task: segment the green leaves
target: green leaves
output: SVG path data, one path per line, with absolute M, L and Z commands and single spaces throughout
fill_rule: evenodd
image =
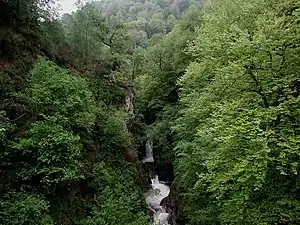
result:
M 34 124 L 30 132 L 30 138 L 23 140 L 20 145 L 25 149 L 30 150 L 37 158 L 37 164 L 35 170 L 37 174 L 32 174 L 33 176 L 38 175 L 42 176 L 42 182 L 46 183 L 66 181 L 70 181 L 74 180 L 78 177 L 78 173 L 77 169 L 79 165 L 77 160 L 81 152 L 82 147 L 80 143 L 80 139 L 79 136 L 75 136 L 73 133 L 66 130 L 61 126 L 57 124 L 55 120 L 50 119 L 45 121 Z
M 95 119 L 95 112 L 96 108 L 92 93 L 89 89 L 88 82 L 83 78 L 70 74 L 67 70 L 60 68 L 53 64 L 42 59 L 39 59 L 37 63 L 31 72 L 33 84 L 31 94 L 32 92 L 31 102 L 39 116 L 48 117 L 54 117 L 58 122 L 67 126 L 76 127 L 82 129 L 89 129 L 93 126 Z
M 31 72 L 32 80 L 32 87 L 30 91 L 30 101 L 41 121 L 34 123 L 30 129 L 28 137 L 23 139 L 17 146 L 36 160 L 33 166 L 27 173 L 25 180 L 35 177 L 39 177 L 45 186 L 49 183 L 56 183 L 64 181 L 74 181 L 80 177 L 78 170 L 80 165 L 78 160 L 83 148 L 78 132 L 90 132 L 95 122 L 96 116 L 95 114 L 96 110 L 95 104 L 87 82 L 85 79 L 72 75 L 66 70 L 58 67 L 54 64 L 46 61 L 40 58 Z
M 140 225 L 145 225 L 149 223 L 147 216 L 144 215 L 143 211 L 144 203 L 142 194 L 138 186 L 136 186 L 136 174 L 139 172 L 134 168 L 128 165 L 118 165 L 110 163 L 99 164 L 99 163 L 94 166 L 93 171 L 95 174 L 95 179 L 94 184 L 95 186 L 101 194 L 95 199 L 95 204 L 91 212 L 91 216 L 82 220 L 81 224 L 102 224 L 121 225 L 125 224 Z
M 295 224 L 295 213 L 281 207 L 280 201 L 291 201 L 298 206 L 298 200 L 292 200 L 298 191 L 299 149 L 299 114 L 295 107 L 299 108 L 298 73 L 300 64 L 295 57 L 299 52 L 299 43 L 297 31 L 295 6 L 293 1 L 288 1 L 281 5 L 264 1 L 253 1 L 227 0 L 220 4 L 216 1 L 210 1 L 206 6 L 203 25 L 198 29 L 198 37 L 189 47 L 189 53 L 196 57 L 196 61 L 190 64 L 184 76 L 180 80 L 181 88 L 181 102 L 184 107 L 174 129 L 177 133 L 178 140 L 176 150 L 178 156 L 176 161 L 178 178 L 186 190 L 186 210 L 193 223 L 197 224 L 207 220 L 201 216 L 193 218 L 193 212 L 195 208 L 205 212 L 204 215 L 215 214 L 215 221 L 219 220 L 225 224 L 263 224 L 288 223 Z M 283 8 L 293 10 L 295 17 L 289 17 L 282 15 Z M 201 200 L 205 195 L 206 199 L 205 204 L 197 205 L 195 199 Z M 271 216 L 274 211 L 285 216 L 279 217 Z M 212 213 L 212 205 L 217 206 Z M 266 207 L 272 203 L 272 208 Z
M 122 156 L 124 152 L 124 149 L 133 147 L 132 146 L 132 138 L 126 129 L 126 119 L 125 114 L 121 112 L 116 110 L 112 110 L 110 115 L 109 115 L 105 119 L 105 121 L 103 125 L 103 136 L 101 137 L 100 138 L 102 142 L 102 146 L 108 154 L 112 154 L 116 158 L 115 160 L 123 159 L 122 158 Z
M 14 171 L 16 182 L 8 184 L 20 189 L 15 199 L 12 193 L 0 203 L 5 208 L 3 218 L 9 224 L 53 224 L 50 213 L 56 223 L 66 218 L 65 211 L 69 211 L 70 217 L 77 224 L 148 224 L 148 219 L 143 210 L 144 203 L 139 179 L 136 179 L 137 169 L 128 165 L 125 159 L 125 153 L 133 148 L 133 139 L 126 127 L 127 116 L 121 109 L 117 109 L 124 97 L 124 89 L 112 83 L 97 79 L 92 85 L 87 79 L 71 73 L 46 60 L 39 58 L 31 72 L 31 87 L 27 91 L 28 95 L 27 99 L 33 110 L 31 122 L 27 131 L 20 140 L 16 140 L 8 155 L 8 148 L 0 154 L 1 159 L 5 160 L 2 165 L 11 165 L 8 160 L 14 157 L 21 156 Z M 7 137 L 12 129 L 5 113 L 0 113 L 0 141 L 1 146 L 9 142 Z M 49 203 L 38 197 L 22 197 L 23 190 L 33 193 L 37 193 L 48 197 Z
M 10 225 L 50 225 L 54 224 L 52 219 L 49 215 L 49 203 L 42 198 L 38 196 L 25 194 L 11 194 L 10 199 L 0 200 L 0 210 L 1 208 L 0 219 L 3 224 Z

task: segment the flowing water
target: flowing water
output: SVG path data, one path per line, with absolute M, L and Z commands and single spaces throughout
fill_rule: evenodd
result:
M 168 186 L 163 183 L 159 181 L 159 177 L 156 174 L 151 180 L 151 189 L 145 194 L 146 202 L 149 208 L 153 213 L 153 225 L 169 225 L 168 221 L 169 215 L 164 207 L 160 205 L 164 198 L 168 197 L 170 190 L 169 186 Z M 133 103 L 134 93 L 132 87 L 127 87 L 126 92 L 125 102 L 124 109 L 130 114 L 128 115 L 134 116 L 134 107 Z M 154 160 L 152 144 L 148 139 L 145 146 L 146 152 L 146 157 L 142 161 L 142 163 L 155 164 Z M 124 130 L 126 131 L 128 130 L 127 125 L 127 121 L 124 124 Z M 148 175 L 153 174 L 152 172 Z
M 145 145 L 146 151 L 146 156 L 143 160 L 142 162 L 145 163 L 154 163 L 153 152 L 151 144 L 149 140 L 146 142 L 146 147 Z
M 169 225 L 168 220 L 169 219 L 169 215 L 166 211 L 166 209 L 162 206 L 161 205 L 162 200 L 168 196 L 170 192 L 170 187 L 165 184 L 164 183 L 159 181 L 159 178 L 156 174 L 151 180 L 151 184 L 152 188 L 145 194 L 146 202 L 149 208 L 153 213 L 153 225 Z M 146 156 L 144 160 L 141 162 L 146 163 L 154 163 L 153 151 L 152 148 L 150 141 L 147 141 L 146 146 Z

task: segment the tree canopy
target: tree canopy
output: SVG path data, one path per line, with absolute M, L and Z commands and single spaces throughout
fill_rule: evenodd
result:
M 60 224 L 69 225 L 125 225 L 148 225 L 152 215 L 147 208 L 143 194 L 150 188 L 145 168 L 142 164 L 146 141 L 153 142 L 155 164 L 151 165 L 162 179 L 165 167 L 174 168 L 175 178 L 170 177 L 172 184 L 170 197 L 177 206 L 166 203 L 171 216 L 170 223 L 193 225 L 239 224 L 244 225 L 296 225 L 300 223 L 300 182 L 299 178 L 300 160 L 300 61 L 300 4 L 298 0 L 277 1 L 273 0 L 205 0 L 112 0 L 92 1 L 78 5 L 77 11 L 57 17 L 57 12 L 51 0 L 14 0 L 0 2 L 0 219 L 6 225 L 24 224 L 45 225 Z

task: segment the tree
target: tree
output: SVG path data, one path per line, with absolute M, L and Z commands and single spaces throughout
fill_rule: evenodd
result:
M 46 20 L 52 17 L 55 13 L 53 6 L 53 0 L 27 0 L 23 1 L 19 0 L 13 0 L 9 1 L 5 0 L 0 3 L 1 12 L 0 10 L 1 17 L 0 15 L 0 22 L 2 25 L 18 27 L 33 27 L 37 28 L 39 18 Z
M 180 107 L 178 103 L 179 99 L 179 86 L 176 81 L 183 75 L 186 68 L 193 59 L 191 55 L 186 54 L 185 50 L 190 42 L 195 38 L 196 34 L 195 27 L 201 24 L 202 17 L 200 9 L 194 10 L 194 9 L 187 12 L 185 16 L 177 23 L 172 31 L 165 35 L 154 35 L 150 40 L 149 47 L 141 54 L 143 55 L 141 65 L 139 72 L 141 75 L 136 78 L 137 84 L 137 103 L 138 111 L 144 115 L 145 122 L 149 125 L 148 132 L 154 142 L 154 149 L 157 149 L 156 156 L 163 162 L 171 162 L 174 160 L 173 147 L 173 135 L 171 131 L 171 127 L 177 117 L 177 113 Z
M 186 73 L 179 81 L 182 86 L 181 101 L 183 108 L 174 128 L 178 138 L 176 150 L 178 178 L 185 188 L 187 195 L 186 209 L 192 224 L 204 223 L 209 224 L 281 224 L 285 223 L 296 224 L 299 219 L 299 202 L 297 198 L 298 184 L 297 172 L 299 156 L 296 145 L 298 137 L 298 114 L 295 110 L 298 104 L 298 70 L 299 64 L 296 59 L 298 46 L 290 43 L 298 43 L 295 20 L 298 20 L 296 10 L 300 5 L 293 0 L 278 4 L 268 1 L 247 2 L 236 0 L 229 0 L 220 5 L 216 0 L 207 5 L 204 22 L 198 31 L 198 37 L 190 47 L 189 52 L 196 57 L 196 61 L 190 64 Z

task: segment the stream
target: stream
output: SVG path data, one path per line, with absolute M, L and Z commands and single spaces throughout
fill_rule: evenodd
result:
M 151 188 L 145 195 L 146 202 L 150 211 L 153 213 L 153 225 L 169 225 L 168 220 L 169 219 L 169 215 L 166 211 L 166 210 L 161 204 L 163 200 L 164 199 L 169 196 L 170 192 L 170 187 L 163 182 L 160 182 L 159 179 L 158 175 L 155 173 L 151 174 L 150 172 L 151 180 Z M 142 161 L 144 164 L 149 163 L 154 163 L 153 151 L 152 146 L 150 141 L 148 140 L 145 147 L 146 149 L 146 156 Z
M 152 144 L 148 138 L 148 140 L 145 145 L 145 153 L 146 151 L 145 158 L 141 161 L 146 167 L 149 175 L 151 179 L 151 188 L 146 194 L 145 192 L 145 197 L 148 208 L 151 213 L 153 220 L 152 225 L 170 225 L 168 221 L 170 216 L 166 211 L 166 208 L 162 206 L 162 201 L 169 196 L 170 192 L 170 187 L 165 183 L 159 180 L 159 178 L 152 166 L 156 164 L 155 163 Z M 133 102 L 134 96 L 134 92 L 132 87 L 126 86 L 125 103 L 124 107 L 127 112 L 134 118 L 134 107 Z M 128 130 L 126 122 L 124 123 L 124 130 Z

